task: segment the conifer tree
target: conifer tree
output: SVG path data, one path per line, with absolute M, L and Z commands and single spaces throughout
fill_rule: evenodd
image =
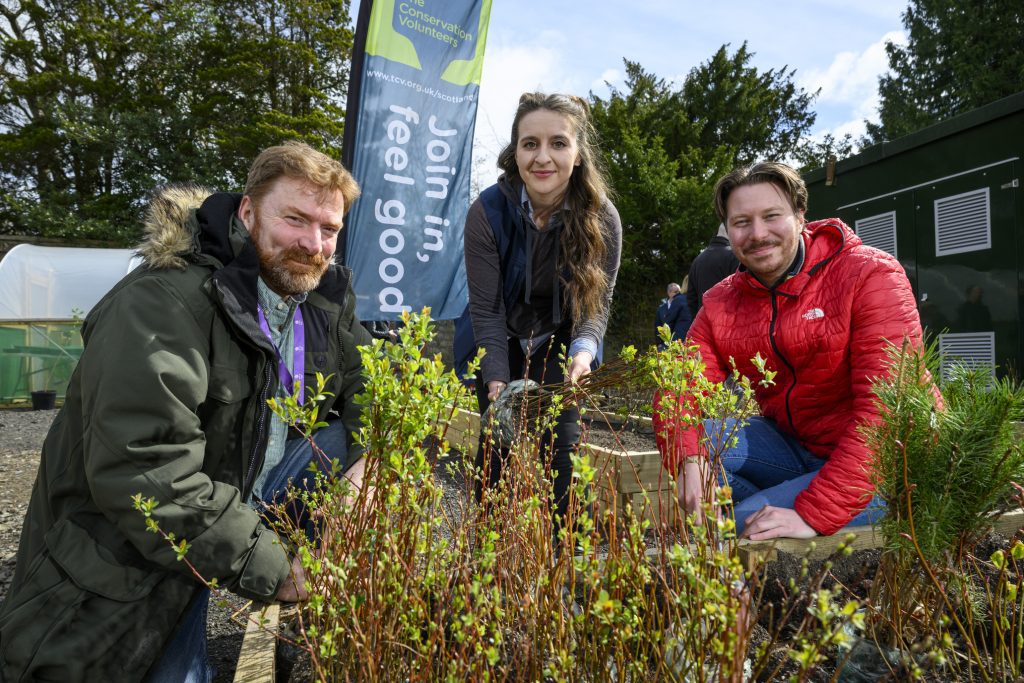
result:
M 880 123 L 867 122 L 867 135 L 862 142 L 872 144 L 893 139 L 1023 90 L 1024 86 L 1024 5 L 1020 0 L 912 0 L 902 16 L 909 42 L 904 46 L 889 41 L 886 46 L 891 71 L 879 79 Z

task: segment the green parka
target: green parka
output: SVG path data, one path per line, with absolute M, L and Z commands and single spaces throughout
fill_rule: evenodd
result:
M 154 517 L 162 529 L 192 544 L 186 556 L 201 575 L 244 597 L 269 601 L 289 574 L 287 551 L 246 502 L 263 461 L 271 415 L 265 400 L 274 395 L 278 380 L 272 347 L 258 326 L 256 313 L 259 264 L 255 248 L 236 213 L 241 195 L 207 193 L 195 188 L 173 188 L 156 197 L 149 210 L 146 241 L 139 249 L 146 262 L 116 285 L 89 314 L 82 328 L 85 349 L 71 380 L 64 405 L 48 433 L 21 538 L 14 578 L 0 613 L 0 661 L 4 680 L 121 681 L 143 680 L 201 585 L 162 538 L 147 531 L 143 516 L 132 508 L 131 495 L 158 500 Z M 333 265 L 304 305 L 306 383 L 311 386 L 313 373 L 333 374 L 325 411 L 334 409 L 352 432 L 358 429 L 359 409 L 352 398 L 363 388 L 358 346 L 371 340 L 355 316 L 349 270 Z

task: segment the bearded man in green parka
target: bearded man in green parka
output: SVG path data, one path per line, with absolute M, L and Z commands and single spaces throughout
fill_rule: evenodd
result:
M 359 427 L 359 407 L 353 399 L 363 386 L 358 346 L 371 340 L 356 318 L 350 270 L 331 263 L 344 215 L 360 192 L 355 181 L 339 163 L 303 144 L 289 143 L 263 151 L 251 167 L 244 195 L 172 187 L 158 194 L 148 210 L 146 242 L 139 249 L 146 262 L 122 280 L 91 310 L 82 328 L 85 350 L 69 384 L 65 403 L 48 433 L 21 538 L 14 578 L 0 613 L 0 661 L 4 680 L 121 681 L 209 681 L 205 636 L 207 591 L 162 537 L 147 531 L 144 516 L 131 507 L 134 494 L 159 501 L 153 516 L 161 529 L 191 543 L 187 559 L 202 576 L 239 595 L 261 601 L 297 601 L 306 598 L 302 568 L 256 510 L 315 460 L 308 442 L 293 436 L 268 410 L 266 399 L 289 394 L 294 385 L 311 385 L 316 372 L 331 376 L 323 412 L 334 420 L 314 437 L 328 455 L 340 458 L 348 476 L 359 484 L 363 463 L 352 435 Z

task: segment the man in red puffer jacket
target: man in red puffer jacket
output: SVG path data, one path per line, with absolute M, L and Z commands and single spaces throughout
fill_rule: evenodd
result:
M 858 431 L 858 425 L 877 418 L 871 381 L 887 371 L 886 343 L 921 345 L 922 331 L 911 287 L 897 259 L 866 244 L 837 218 L 806 223 L 807 190 L 797 171 L 781 163 L 761 163 L 735 170 L 717 182 L 714 205 L 726 228 L 741 269 L 705 294 L 702 307 L 689 332 L 688 343 L 698 346 L 708 380 L 719 383 L 731 372 L 730 358 L 753 385 L 762 378 L 751 359 L 759 353 L 768 369 L 778 372 L 771 387 L 757 385 L 755 395 L 762 414 L 737 430 L 738 443 L 722 455 L 722 468 L 732 490 L 738 534 L 753 539 L 830 535 L 849 524 L 869 524 L 885 513 L 874 497 L 870 471 L 872 456 Z M 710 489 L 711 469 L 701 431 L 711 440 L 733 428 L 731 421 L 705 420 L 701 427 L 689 427 L 666 416 L 664 405 L 671 396 L 659 395 L 655 424 L 664 464 L 677 475 L 680 501 L 688 512 L 698 512 Z

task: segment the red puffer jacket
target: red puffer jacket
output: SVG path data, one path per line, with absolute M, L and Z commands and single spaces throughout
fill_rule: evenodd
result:
M 912 290 L 901 264 L 889 254 L 867 246 L 838 218 L 809 223 L 802 234 L 806 254 L 801 272 L 769 291 L 744 269 L 728 278 L 704 295 L 704 303 L 687 337 L 699 346 L 708 379 L 718 383 L 727 377 L 730 357 L 753 384 L 762 378 L 749 360 L 758 353 L 767 359 L 766 368 L 778 371 L 773 387 L 756 387 L 756 398 L 764 416 L 775 421 L 779 429 L 796 437 L 809 451 L 828 461 L 795 502 L 796 512 L 821 535 L 831 535 L 844 526 L 868 504 L 873 490 L 868 469 L 871 457 L 856 426 L 877 416 L 871 388 L 872 379 L 886 371 L 885 339 L 898 344 L 907 336 L 914 345 L 921 345 L 922 332 Z M 701 453 L 698 448 L 699 430 L 674 426 L 656 418 L 655 429 L 665 465 L 674 472 L 682 456 Z

